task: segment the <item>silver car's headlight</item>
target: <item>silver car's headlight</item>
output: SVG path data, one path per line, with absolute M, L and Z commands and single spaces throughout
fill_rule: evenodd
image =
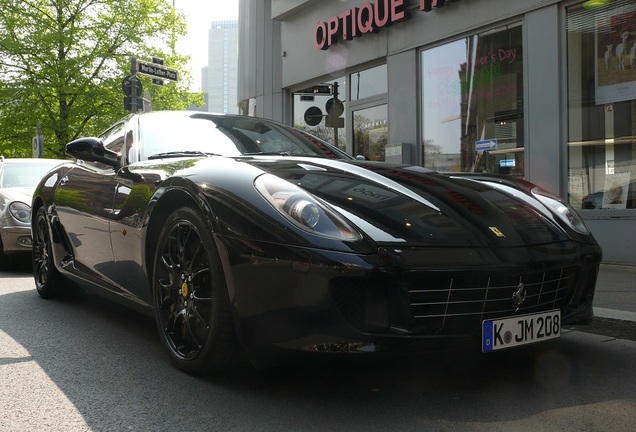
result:
M 556 196 L 537 187 L 532 189 L 532 193 L 538 200 L 555 214 L 572 229 L 581 234 L 589 234 L 590 232 L 580 215 L 570 206 L 561 200 Z
M 361 234 L 334 211 L 299 187 L 289 182 L 270 174 L 263 174 L 255 180 L 255 187 L 268 202 L 290 222 L 304 230 L 314 234 L 346 241 L 353 241 L 361 239 Z
M 9 210 L 11 215 L 16 219 L 21 222 L 26 223 L 30 223 L 31 213 L 31 207 L 23 202 L 15 201 L 9 205 Z

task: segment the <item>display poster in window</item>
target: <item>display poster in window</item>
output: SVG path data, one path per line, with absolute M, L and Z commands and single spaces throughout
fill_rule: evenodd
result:
M 596 53 L 595 84 L 596 90 L 595 99 L 596 105 L 605 104 L 628 100 L 636 99 L 636 6 L 633 4 L 629 6 L 616 8 L 610 12 L 604 12 L 598 15 L 595 24 L 595 45 Z
M 580 207 L 583 201 L 583 198 L 589 195 L 588 182 L 588 177 L 583 170 L 575 170 L 569 177 L 568 186 L 569 184 L 569 200 L 570 204 Z
M 607 209 L 626 209 L 627 201 L 627 197 L 630 179 L 630 172 L 625 172 L 623 173 L 611 174 L 606 176 L 605 181 L 605 187 L 603 197 L 602 208 Z

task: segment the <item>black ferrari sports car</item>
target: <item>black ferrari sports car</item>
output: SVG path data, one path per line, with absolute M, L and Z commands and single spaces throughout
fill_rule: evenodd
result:
M 258 359 L 282 352 L 368 355 L 417 351 L 434 345 L 455 346 L 462 340 L 484 353 L 556 338 L 565 324 L 590 322 L 601 250 L 577 213 L 557 197 L 528 182 L 516 178 L 469 173 L 439 173 L 420 167 L 358 160 L 305 132 L 268 120 L 253 117 L 165 111 L 127 116 L 99 137 L 81 138 L 66 145 L 66 153 L 74 158 L 46 173 L 36 190 L 32 203 L 33 267 L 36 289 L 44 299 L 69 295 L 79 287 L 90 288 L 154 315 L 161 341 L 177 367 L 192 374 L 224 370 L 243 358 Z

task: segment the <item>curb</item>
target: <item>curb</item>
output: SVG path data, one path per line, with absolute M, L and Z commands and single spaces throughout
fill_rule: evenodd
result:
M 619 310 L 603 308 L 594 307 L 594 316 L 602 318 L 606 318 L 619 320 L 636 322 L 636 312 L 623 311 Z

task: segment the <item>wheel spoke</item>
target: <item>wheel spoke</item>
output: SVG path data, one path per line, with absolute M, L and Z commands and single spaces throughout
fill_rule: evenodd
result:
M 199 259 L 205 259 L 205 253 L 202 242 L 198 239 L 195 250 L 193 251 L 192 256 L 189 263 L 188 270 L 191 274 L 195 277 L 197 273 L 194 269 L 197 262 L 198 264 Z
M 179 318 L 182 318 L 183 313 L 183 309 L 177 310 L 176 305 L 170 309 L 170 312 L 166 321 L 166 331 L 176 337 L 177 335 L 177 331 L 179 324 L 178 325 Z
M 178 227 L 177 238 L 177 254 L 179 265 L 180 263 L 183 268 L 187 268 L 186 253 L 186 249 L 191 235 L 193 231 L 189 225 L 183 224 Z
M 46 275 L 48 271 L 48 267 L 45 261 L 43 259 L 39 264 L 38 262 L 37 271 L 37 279 L 39 284 L 42 285 L 45 283 L 46 279 Z
M 202 337 L 203 341 L 199 342 L 199 335 L 197 335 L 194 327 L 202 327 L 200 326 L 196 326 L 192 321 L 198 319 L 192 316 L 188 311 L 184 317 L 184 322 L 185 332 L 188 336 L 188 338 L 192 344 L 194 344 L 197 350 L 202 347 L 205 336 Z M 206 331 L 207 335 L 207 326 L 204 326 Z
M 165 255 L 161 257 L 162 264 L 166 271 L 171 272 L 172 272 L 174 267 L 173 266 L 171 262 L 168 262 L 168 260 L 169 256 L 165 256 Z
M 173 233 L 167 241 L 166 250 L 165 256 L 163 258 L 165 262 L 166 269 L 169 271 L 177 271 L 180 265 L 180 259 L 178 239 Z
M 193 289 L 192 300 L 196 302 L 207 302 L 212 300 L 211 296 L 212 288 L 211 277 L 210 279 L 211 272 L 209 267 L 205 267 L 196 271 L 192 276 L 193 284 L 197 288 Z
M 205 296 L 200 296 L 198 292 L 202 290 L 195 290 L 191 299 L 195 302 L 211 302 L 212 300 L 211 294 L 209 293 Z

